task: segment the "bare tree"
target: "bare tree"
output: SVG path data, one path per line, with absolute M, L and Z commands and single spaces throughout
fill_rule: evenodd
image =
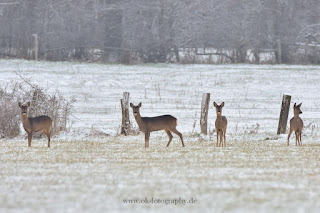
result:
M 186 1 L 164 0 L 70 0 L 8 0 L 0 5 L 0 56 L 7 57 L 32 58 L 32 35 L 37 33 L 39 40 L 39 58 L 49 60 L 101 60 L 109 62 L 131 63 L 135 61 L 148 62 L 179 62 L 181 48 L 210 49 L 212 55 L 218 55 L 224 59 L 219 62 L 244 63 L 250 62 L 260 63 L 260 56 L 262 52 L 267 52 L 271 55 L 275 55 L 273 63 L 319 63 L 319 50 L 318 45 L 320 30 L 320 2 L 316 0 L 212 0 Z M 254 61 L 250 57 L 249 53 L 254 55 Z

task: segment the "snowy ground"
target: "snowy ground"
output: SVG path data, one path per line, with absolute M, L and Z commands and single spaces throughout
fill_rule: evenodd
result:
M 0 60 L 0 85 L 6 85 L 15 80 L 19 80 L 15 72 L 20 71 L 39 85 L 50 88 L 53 93 L 57 88 L 66 98 L 76 98 L 73 121 L 69 124 L 70 132 L 54 136 L 51 149 L 47 149 L 45 139 L 35 139 L 32 144 L 33 148 L 28 148 L 24 132 L 18 138 L 0 141 L 0 211 L 55 212 L 89 211 L 93 209 L 99 212 L 108 210 L 146 212 L 153 210 L 163 211 L 165 207 L 170 211 L 203 210 L 221 212 L 251 211 L 270 212 L 315 212 L 319 209 L 320 187 L 320 150 L 319 129 L 320 119 L 319 66 L 225 65 L 176 65 L 160 64 L 128 66 L 91 64 L 38 62 L 17 60 Z M 164 132 L 151 133 L 150 149 L 144 150 L 143 135 L 123 137 L 119 135 L 121 119 L 120 100 L 124 91 L 130 92 L 130 100 L 136 104 L 142 101 L 141 116 L 153 116 L 163 114 L 171 114 L 178 118 L 178 128 L 184 136 L 186 148 L 182 148 L 176 135 L 169 149 L 165 147 L 168 138 Z M 292 102 L 302 102 L 302 118 L 305 124 L 303 139 L 304 147 L 295 148 L 293 135 L 290 148 L 286 146 L 286 135 L 276 136 L 282 94 L 292 95 Z M 200 130 L 199 123 L 201 98 L 204 92 L 211 92 L 209 116 L 210 133 L 214 128 L 215 113 L 212 102 L 225 102 L 223 113 L 228 119 L 227 148 L 214 148 L 215 134 L 205 137 L 199 134 Z M 123 199 L 146 199 L 150 199 L 196 199 L 197 203 L 184 205 L 162 204 L 124 204 Z M 136 122 L 132 119 L 133 126 L 137 127 Z M 291 108 L 289 117 L 293 117 Z
M 319 144 L 307 144 L 300 148 L 294 146 L 288 147 L 282 143 L 268 143 L 264 141 L 248 142 L 230 142 L 228 147 L 223 149 L 214 147 L 213 143 L 206 141 L 189 140 L 186 148 L 182 148 L 176 140 L 169 148 L 165 148 L 164 138 L 156 138 L 148 150 L 144 149 L 142 145 L 143 136 L 128 139 L 123 137 L 107 138 L 99 142 L 81 141 L 56 142 L 50 149 L 46 148 L 44 143 L 35 142 L 30 150 L 23 142 L 0 142 L 0 149 L 1 171 L 0 212 L 119 212 L 149 212 L 153 210 L 159 212 L 186 212 L 186 210 L 209 212 L 316 212 L 320 209 L 320 159 L 319 154 L 320 148 Z M 128 199 L 145 200 L 153 199 L 170 200 L 174 199 L 197 200 L 195 204 L 125 204 L 123 200 Z

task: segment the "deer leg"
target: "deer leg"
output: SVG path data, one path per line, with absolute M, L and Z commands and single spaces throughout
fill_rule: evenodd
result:
M 220 131 L 220 145 L 219 146 L 223 147 L 223 133 L 224 132 Z
M 226 136 L 225 135 L 226 131 L 224 131 L 224 145 L 226 148 Z
M 50 133 L 47 134 L 48 140 L 48 147 L 50 147 Z
M 31 147 L 32 133 L 31 131 L 29 134 L 28 132 L 28 147 Z
M 175 128 L 176 129 L 172 129 L 171 131 L 178 135 L 180 138 L 182 143 L 182 147 L 184 147 L 185 146 L 183 141 L 183 137 L 181 133 Z
M 296 147 L 298 143 L 298 135 L 297 131 L 295 131 L 296 141 Z
M 301 134 L 299 130 L 297 133 L 297 136 L 298 146 L 301 146 L 300 134 Z
M 301 147 L 302 146 L 302 142 L 301 138 L 302 132 L 299 132 L 300 142 Z
M 290 126 L 290 130 L 288 136 L 287 144 L 289 147 L 289 139 L 291 135 L 293 130 L 292 130 Z
M 150 132 L 148 131 L 146 131 L 145 136 L 145 148 L 148 148 L 149 146 L 149 140 Z
M 169 138 L 169 141 L 166 147 L 168 147 L 170 143 L 171 142 L 173 137 L 170 131 L 169 130 L 165 130 Z
M 216 147 L 218 147 L 218 142 L 219 134 L 219 130 L 218 129 L 216 130 L 217 134 L 217 138 Z
M 48 141 L 48 147 L 50 147 L 50 135 L 49 130 L 45 130 L 44 128 L 43 132 L 47 135 Z

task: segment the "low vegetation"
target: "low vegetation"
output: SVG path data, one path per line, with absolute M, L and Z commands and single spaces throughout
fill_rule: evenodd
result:
M 160 136 L 153 134 L 149 149 L 144 149 L 144 135 L 134 136 L 107 137 L 99 141 L 53 141 L 49 150 L 46 146 L 46 139 L 35 140 L 31 149 L 26 146 L 27 141 L 3 141 L 0 145 L 1 178 L 0 209 L 5 212 L 12 211 L 44 212 L 51 211 L 62 212 L 68 210 L 72 212 L 82 212 L 93 209 L 98 212 L 117 212 L 121 211 L 140 212 L 163 212 L 165 208 L 171 212 L 181 212 L 201 210 L 205 212 L 209 209 L 218 212 L 287 212 L 298 209 L 307 209 L 312 212 L 319 208 L 320 191 L 319 184 L 320 173 L 319 144 L 308 143 L 301 147 L 292 146 L 287 147 L 285 137 L 276 141 L 229 141 L 226 148 L 216 147 L 216 140 L 199 142 L 197 137 L 186 137 L 186 147 L 182 148 L 178 137 L 173 138 L 170 147 L 166 148 L 167 138 L 165 133 Z M 124 204 L 122 199 L 180 199 L 185 199 L 193 198 L 197 200 L 196 204 L 177 205 L 145 204 Z
M 0 89 L 0 138 L 9 138 L 18 136 L 20 133 L 20 122 L 21 124 L 20 111 L 18 106 L 18 102 L 24 103 L 30 100 L 31 104 L 28 116 L 33 117 L 42 115 L 46 115 L 52 118 L 53 124 L 51 129 L 51 133 L 54 134 L 58 133 L 60 131 L 66 131 L 69 118 L 71 114 L 72 105 L 75 100 L 66 100 L 57 90 L 54 94 L 50 94 L 47 89 L 41 87 L 31 82 L 31 80 L 25 78 L 19 74 L 22 80 L 18 81 L 12 82 L 6 86 Z

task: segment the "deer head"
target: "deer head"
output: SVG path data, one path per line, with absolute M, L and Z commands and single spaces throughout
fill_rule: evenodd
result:
M 219 105 L 215 102 L 213 103 L 216 109 L 217 115 L 221 115 L 222 113 L 222 109 L 224 106 L 224 102 L 221 103 L 221 105 Z
M 130 106 L 133 110 L 133 112 L 134 116 L 138 116 L 136 115 L 140 114 L 139 109 L 142 105 L 141 102 L 136 106 L 131 103 L 130 102 Z
M 296 102 L 293 107 L 294 111 L 294 115 L 298 115 L 303 113 L 302 112 L 300 108 L 302 104 L 301 102 L 299 105 L 296 105 Z
M 28 101 L 26 105 L 22 104 L 19 102 L 18 105 L 21 110 L 22 115 L 27 115 L 27 111 L 30 105 L 30 101 L 29 103 Z

